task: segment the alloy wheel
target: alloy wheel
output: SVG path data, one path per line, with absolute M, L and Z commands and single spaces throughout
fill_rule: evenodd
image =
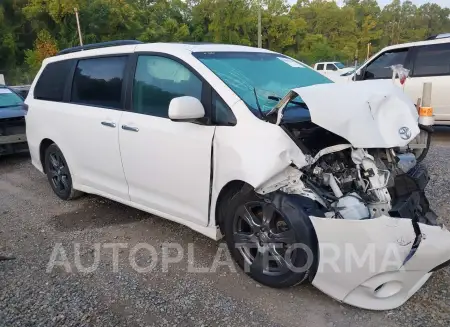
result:
M 289 247 L 296 243 L 296 236 L 294 232 L 288 225 L 282 215 L 272 204 L 261 201 L 255 201 L 246 203 L 240 206 L 236 212 L 233 227 L 233 235 L 235 246 L 241 254 L 251 270 L 261 272 L 266 275 L 275 276 L 281 275 L 287 272 L 292 266 L 292 259 L 295 255 L 296 250 L 290 250 Z

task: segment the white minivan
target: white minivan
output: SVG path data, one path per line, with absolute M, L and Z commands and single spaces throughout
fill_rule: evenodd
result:
M 423 285 L 433 272 L 450 264 L 450 232 L 437 223 L 424 192 L 429 178 L 425 168 L 416 166 L 413 153 L 397 154 L 395 149 L 406 145 L 419 133 L 418 115 L 413 103 L 393 83 L 382 81 L 337 84 L 297 60 L 268 50 L 234 45 L 165 43 L 145 44 L 134 41 L 120 41 L 67 49 L 54 57 L 45 59 L 30 89 L 27 99 L 26 129 L 32 164 L 47 176 L 50 185 L 57 196 L 64 200 L 72 199 L 84 192 L 99 195 L 185 225 L 215 240 L 224 236 L 231 254 L 239 266 L 256 281 L 272 287 L 286 287 L 308 281 L 337 300 L 360 307 L 379 310 L 391 309 L 401 305 Z M 372 256 L 368 261 L 349 266 L 348 257 L 357 253 Z M 385 261 L 388 251 L 395 251 L 396 256 Z

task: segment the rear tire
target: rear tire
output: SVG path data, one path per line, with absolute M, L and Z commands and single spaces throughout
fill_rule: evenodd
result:
M 311 224 L 308 216 L 288 218 L 267 198 L 262 198 L 249 187 L 245 187 L 233 195 L 228 204 L 223 225 L 225 232 L 225 238 L 231 255 L 245 273 L 258 282 L 269 287 L 280 288 L 288 287 L 309 281 L 315 274 L 315 266 L 317 258 L 316 246 L 312 240 L 317 240 L 314 229 L 312 238 L 310 226 L 305 226 L 305 222 Z M 299 244 L 313 250 L 309 253 L 302 248 L 294 248 Z M 310 255 L 314 258 L 310 263 Z
M 76 198 L 82 195 L 83 193 L 73 188 L 72 179 L 70 171 L 64 156 L 59 148 L 56 144 L 52 144 L 45 150 L 45 171 L 49 182 L 55 194 L 60 198 L 64 200 L 71 200 Z

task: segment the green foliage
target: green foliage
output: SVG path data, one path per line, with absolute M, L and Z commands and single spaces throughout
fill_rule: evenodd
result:
M 371 53 L 391 44 L 422 40 L 431 35 L 450 31 L 450 9 L 430 3 L 417 7 L 409 1 L 392 0 L 390 4 L 381 9 L 376 0 L 345 0 L 343 6 L 338 6 L 335 2 L 326 0 L 299 0 L 291 7 L 287 0 L 0 0 L 0 73 L 4 73 L 8 82 L 29 82 L 31 77 L 39 68 L 43 59 L 54 54 L 59 49 L 78 45 L 79 41 L 74 12 L 74 8 L 78 8 L 84 44 L 119 39 L 137 39 L 147 42 L 210 42 L 240 44 L 256 46 L 258 38 L 258 11 L 261 7 L 262 35 L 262 47 L 290 55 L 311 64 L 323 60 L 341 60 L 350 64 L 356 57 L 360 62 L 367 57 L 367 44 L 371 43 Z

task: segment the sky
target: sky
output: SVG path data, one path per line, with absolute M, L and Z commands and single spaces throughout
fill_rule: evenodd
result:
M 429 2 L 435 3 L 441 6 L 442 7 L 449 7 L 450 9 L 450 0 L 430 0 L 432 1 L 426 0 L 411 0 L 413 4 L 419 6 Z M 391 3 L 391 0 L 377 0 L 380 6 L 383 7 L 387 4 Z M 297 0 L 287 0 L 292 4 L 293 4 L 297 2 Z M 338 3 L 343 3 L 343 0 L 338 0 Z

